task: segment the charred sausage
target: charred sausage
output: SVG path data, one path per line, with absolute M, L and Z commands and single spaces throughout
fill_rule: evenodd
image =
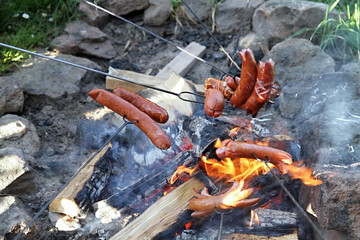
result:
M 255 59 L 253 53 L 250 49 L 245 49 L 238 53 L 238 54 L 242 60 L 242 68 L 240 82 L 230 100 L 232 105 L 238 108 L 248 99 L 252 92 L 254 88 L 256 82 L 257 72 L 257 67 Z
M 242 106 L 242 109 L 246 110 L 247 114 L 251 114 L 255 118 L 261 107 L 265 104 L 268 99 L 271 89 L 274 83 L 274 66 L 275 64 L 273 60 L 269 59 L 264 63 L 259 61 L 257 78 L 255 86 L 253 91 L 250 96 Z
M 225 103 L 224 95 L 223 94 L 220 90 L 214 88 L 210 88 L 205 91 L 205 96 L 204 109 L 206 114 L 211 117 L 215 117 L 215 118 L 221 115 L 224 109 Z
M 161 123 L 165 123 L 168 121 L 169 117 L 167 111 L 163 108 L 154 103 L 139 95 L 135 93 L 120 87 L 114 89 L 113 93 L 118 96 L 135 106 L 142 111 L 148 115 L 155 121 Z
M 224 81 L 214 78 L 207 78 L 205 81 L 205 89 L 211 89 L 209 88 L 218 89 L 223 94 L 226 99 L 230 99 L 233 93 L 233 92 L 229 86 L 227 85 L 226 81 Z
M 171 145 L 171 140 L 160 126 L 152 119 L 146 114 L 130 103 L 126 101 L 118 96 L 105 90 L 101 89 L 94 89 L 87 94 L 97 102 L 107 107 L 115 112 L 131 121 L 139 121 L 135 125 L 146 134 L 155 146 L 163 150 L 168 149 Z
M 282 171 L 283 170 L 282 166 L 285 164 L 292 164 L 292 156 L 288 153 L 284 151 L 274 148 L 266 146 L 258 145 L 254 143 L 251 143 L 236 141 L 229 139 L 222 141 L 222 147 L 217 149 L 216 153 L 219 158 L 227 158 L 225 157 L 234 158 L 238 158 L 242 157 L 247 158 L 254 158 L 256 157 L 263 160 L 268 160 Z

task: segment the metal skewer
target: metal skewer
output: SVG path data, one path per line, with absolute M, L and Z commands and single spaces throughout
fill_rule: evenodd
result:
M 26 226 L 18 233 L 14 239 L 15 240 L 20 240 L 21 236 L 24 232 L 27 229 L 33 225 L 37 218 L 39 218 L 42 213 L 48 208 L 51 203 L 52 202 L 53 202 L 60 192 L 62 192 L 66 187 L 81 171 L 84 168 L 93 160 L 95 156 L 101 152 L 127 125 L 132 124 L 134 124 L 138 121 L 131 122 L 125 119 L 125 116 L 123 117 L 124 121 L 123 125 L 118 128 L 115 133 L 111 135 L 105 143 L 83 163 L 81 167 L 77 169 L 75 173 L 68 180 L 56 193 L 51 199 L 46 202 L 43 206 L 36 214 Z
M 98 70 L 94 69 L 70 62 L 63 60 L 51 57 L 24 49 L 16 47 L 11 45 L 5 44 L 0 42 L 0 46 L 9 48 L 26 53 L 32 55 L 48 59 L 54 61 L 59 62 L 64 64 L 82 69 L 93 72 L 110 77 L 128 82 L 148 88 L 159 91 L 176 96 L 180 99 L 184 101 L 195 103 L 204 104 L 204 102 L 202 101 L 198 101 L 186 98 L 184 95 L 189 94 L 189 95 L 193 95 L 197 97 L 200 97 L 205 98 L 205 96 L 187 91 L 183 91 L 179 93 L 176 93 L 168 90 L 145 84 L 136 82 L 122 77 L 117 76 Z

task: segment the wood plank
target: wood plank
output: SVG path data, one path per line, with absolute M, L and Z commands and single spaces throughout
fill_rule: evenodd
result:
M 204 183 L 193 177 L 168 194 L 164 196 L 152 205 L 142 214 L 124 228 L 114 235 L 110 240 L 121 240 L 125 239 L 129 240 L 148 239 L 153 239 L 158 234 L 170 228 L 174 224 L 181 213 L 188 209 L 188 202 L 194 195 L 193 189 L 200 191 L 205 186 Z
M 125 78 L 129 80 L 148 85 L 152 86 L 156 86 L 161 84 L 162 83 L 166 80 L 158 77 L 153 76 L 126 70 L 116 69 L 109 67 L 109 74 Z M 106 77 L 106 89 L 114 89 L 117 87 L 122 87 L 128 90 L 135 92 L 137 92 L 141 90 L 146 89 L 146 87 L 136 84 L 110 77 Z
M 193 67 L 197 60 L 192 56 L 184 52 L 182 52 L 178 55 L 163 68 L 156 76 L 162 78 L 167 79 L 172 73 L 176 73 L 181 76 L 185 76 L 190 70 Z M 198 57 L 201 57 L 204 53 L 206 47 L 199 44 L 195 42 L 191 42 L 185 49 L 186 50 L 194 55 Z
M 83 187 L 93 174 L 95 164 L 96 164 L 113 144 L 110 143 L 106 146 L 98 153 L 93 157 L 93 155 L 88 158 L 94 157 L 70 182 L 58 195 L 51 203 L 49 206 L 49 211 L 52 212 L 64 214 L 73 217 L 78 216 L 81 212 L 81 210 L 77 203 L 74 200 L 79 192 L 83 189 Z

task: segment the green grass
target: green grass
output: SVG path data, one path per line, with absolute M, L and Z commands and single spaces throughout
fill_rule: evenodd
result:
M 64 27 L 66 23 L 78 17 L 77 11 L 77 7 L 79 0 L 6 0 L 0 0 L 0 42 L 31 50 L 37 47 L 47 47 L 52 38 L 58 35 Z M 0 73 L 1 73 L 11 68 L 16 62 L 20 62 L 29 57 L 28 55 L 14 50 L 4 48 L 0 48 Z
M 344 61 L 349 61 L 355 58 L 359 58 L 360 48 L 360 9 L 359 0 L 314 0 L 314 2 L 318 2 L 327 3 L 329 6 L 324 20 L 315 28 L 311 28 L 303 29 L 295 35 L 299 35 L 305 33 L 310 33 L 310 40 L 319 45 L 324 49 L 332 52 L 336 56 Z M 330 12 L 334 9 L 338 11 L 337 17 L 331 17 Z

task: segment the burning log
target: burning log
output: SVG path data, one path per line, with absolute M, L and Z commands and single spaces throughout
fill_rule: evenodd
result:
M 69 183 L 58 195 L 51 203 L 49 206 L 49 211 L 51 212 L 64 214 L 73 217 L 79 216 L 81 213 L 81 207 L 75 200 L 78 195 L 84 188 L 86 184 L 93 174 L 96 163 L 98 163 L 108 151 L 112 146 L 111 142 L 99 152 L 94 156 L 93 155 L 88 159 L 92 159 Z
M 150 207 L 141 215 L 112 237 L 111 240 L 134 239 L 152 239 L 158 234 L 166 230 L 174 224 L 181 213 L 188 209 L 189 200 L 194 197 L 194 188 L 197 192 L 204 187 L 205 184 L 193 177 L 168 194 L 161 198 Z

